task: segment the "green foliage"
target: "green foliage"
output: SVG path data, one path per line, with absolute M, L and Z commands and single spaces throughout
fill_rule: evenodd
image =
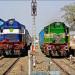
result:
M 75 24 L 75 4 L 72 4 L 64 6 L 61 10 L 64 11 L 64 15 L 62 16 L 69 25 L 72 26 Z

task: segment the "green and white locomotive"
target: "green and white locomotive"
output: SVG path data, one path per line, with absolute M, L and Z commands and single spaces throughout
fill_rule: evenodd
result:
M 48 56 L 68 56 L 69 54 L 69 43 L 70 45 L 69 40 L 69 27 L 67 26 L 62 22 L 54 22 L 49 25 L 45 27 L 44 28 L 40 33 L 39 36 L 44 35 L 41 37 L 39 37 L 40 42 L 41 46 L 39 47 L 42 47 L 42 51 Z M 41 41 L 42 38 L 43 41 Z M 43 32 L 43 33 L 42 34 L 42 32 Z M 42 43 L 41 44 L 41 42 L 42 42 Z

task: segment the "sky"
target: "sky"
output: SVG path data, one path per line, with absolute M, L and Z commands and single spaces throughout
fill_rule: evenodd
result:
M 33 17 L 31 15 L 31 0 L 21 0 L 23 1 L 19 0 L 15 0 L 17 1 L 13 0 L 13 1 L 9 0 L 5 1 L 6 0 L 1 1 L 3 0 L 0 0 L 0 18 L 1 18 L 6 21 L 9 19 L 14 18 L 18 21 L 24 25 L 25 25 L 28 30 L 31 36 L 32 34 L 32 30 L 33 18 L 32 20 Z M 52 22 L 57 21 L 62 21 L 64 20 L 60 17 L 63 15 L 64 12 L 60 9 L 62 8 L 66 5 L 72 4 L 75 3 L 75 1 L 73 0 L 62 0 L 64 1 L 60 0 L 49 0 L 51 1 L 47 0 L 38 0 L 37 3 L 37 9 L 36 24 L 36 33 L 37 37 L 38 35 L 41 30 L 41 28 L 42 30 L 44 26 L 46 26 Z

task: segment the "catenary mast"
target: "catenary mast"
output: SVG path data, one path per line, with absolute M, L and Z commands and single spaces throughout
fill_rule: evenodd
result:
M 36 37 L 36 28 L 35 19 L 37 15 L 37 4 L 36 0 L 32 0 L 31 5 L 32 11 L 31 9 L 31 14 L 33 18 L 32 30 L 32 34 L 33 42 L 32 43 L 33 47 L 32 52 L 36 51 L 35 50 L 36 44 L 35 45 Z

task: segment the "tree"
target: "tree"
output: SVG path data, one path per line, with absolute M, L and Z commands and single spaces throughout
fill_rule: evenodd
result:
M 75 24 L 75 4 L 70 4 L 72 5 L 67 5 L 62 8 L 61 10 L 65 12 L 66 13 L 62 16 L 69 25 L 70 27 L 75 28 L 73 27 Z

